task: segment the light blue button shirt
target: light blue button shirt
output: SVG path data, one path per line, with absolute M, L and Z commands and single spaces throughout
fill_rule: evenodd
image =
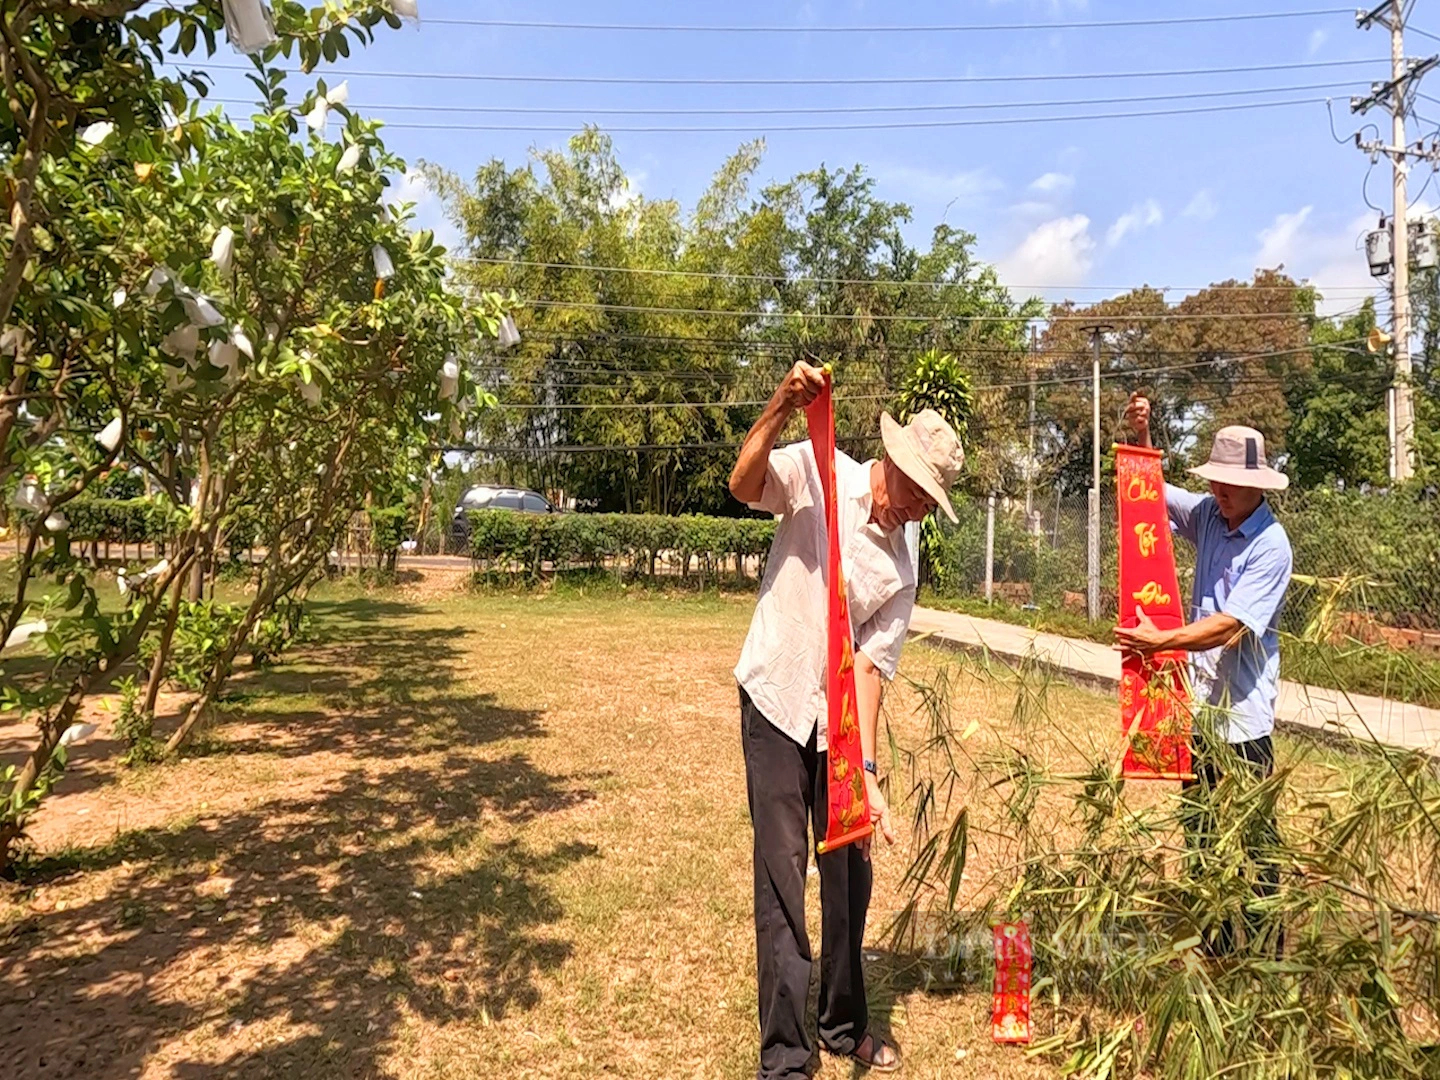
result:
M 1174 534 L 1187 540 L 1196 547 L 1196 569 L 1190 613 L 1191 623 L 1219 612 L 1236 618 L 1248 630 L 1236 644 L 1191 654 L 1195 699 L 1229 710 L 1228 723 L 1217 725 L 1227 742 L 1234 744 L 1259 739 L 1273 732 L 1279 685 L 1279 622 L 1294 563 L 1289 539 L 1267 503 L 1263 503 L 1236 529 L 1230 530 L 1212 496 L 1192 493 L 1166 484 L 1167 506 Z

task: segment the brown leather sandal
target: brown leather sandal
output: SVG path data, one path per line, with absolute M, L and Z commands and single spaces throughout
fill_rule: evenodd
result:
M 874 1072 L 887 1074 L 897 1072 L 902 1068 L 903 1062 L 897 1048 L 868 1032 L 862 1039 L 850 1056 L 861 1065 Z M 894 1056 L 893 1062 L 879 1063 L 887 1048 Z M 869 1055 L 862 1053 L 868 1043 L 870 1051 Z

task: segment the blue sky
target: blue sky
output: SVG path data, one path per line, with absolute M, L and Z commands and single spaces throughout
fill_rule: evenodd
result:
M 1215 104 L 1201 100 L 924 114 L 611 116 L 600 108 L 753 108 L 1015 103 L 1339 84 L 1332 87 L 1229 98 L 1225 102 L 1334 97 L 1340 135 L 1354 131 L 1347 101 L 1388 72 L 1388 33 L 1356 30 L 1353 14 L 1210 25 L 916 34 L 687 34 L 444 26 L 436 18 L 815 26 L 858 24 L 1048 23 L 1326 7 L 1314 0 L 1225 0 L 1185 5 L 1126 0 L 978 0 L 971 2 L 844 0 L 732 0 L 727 4 L 616 0 L 601 5 L 570 0 L 420 0 L 422 24 L 389 33 L 336 68 L 350 80 L 352 107 L 393 121 L 386 142 L 407 160 L 430 159 L 466 176 L 491 156 L 521 164 L 532 145 L 561 145 L 564 133 L 406 129 L 407 123 L 634 126 L 643 123 L 742 127 L 735 132 L 613 134 L 620 159 L 646 197 L 675 198 L 689 208 L 724 158 L 747 137 L 764 136 L 768 147 L 760 178 L 775 180 L 818 165 L 863 164 L 877 178 L 879 194 L 914 206 L 911 240 L 922 245 L 941 218 L 977 234 L 979 251 L 1019 291 L 1092 299 L 1135 285 L 1190 287 L 1279 264 L 1331 291 L 1331 310 L 1352 304 L 1372 284 L 1356 241 L 1378 216 L 1361 199 L 1367 158 L 1332 138 L 1324 104 L 1189 115 L 925 129 L 784 132 L 783 125 L 1110 112 Z M 1128 72 L 1369 59 L 1364 66 L 1147 79 L 891 86 L 594 86 L 377 78 L 355 72 L 823 78 Z M 383 106 L 548 106 L 574 110 L 560 115 L 428 113 Z M 432 195 L 411 184 L 424 223 L 447 231 Z M 1369 180 L 1370 199 L 1389 209 L 1389 167 L 1382 162 Z M 218 97 L 247 96 L 236 72 L 216 71 Z M 1440 33 L 1440 15 L 1431 23 L 1421 0 L 1413 24 Z M 1415 36 L 1408 51 L 1425 56 L 1440 45 Z M 1428 167 L 1414 173 L 1412 195 L 1429 177 Z M 307 84 L 299 75 L 291 80 L 297 97 Z M 240 59 L 222 51 L 217 64 Z

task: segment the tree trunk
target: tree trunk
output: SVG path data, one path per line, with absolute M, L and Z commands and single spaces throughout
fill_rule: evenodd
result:
M 432 495 L 432 478 L 430 472 L 427 468 L 423 484 L 422 504 L 420 510 L 416 539 L 421 546 L 419 550 L 421 554 L 425 553 L 424 544 L 431 507 Z M 443 536 L 437 553 L 443 554 Z
M 177 624 L 181 597 L 181 585 L 178 579 L 171 593 L 171 602 L 156 654 L 153 660 L 148 680 L 143 712 L 153 715 L 167 662 L 171 651 L 175 629 Z

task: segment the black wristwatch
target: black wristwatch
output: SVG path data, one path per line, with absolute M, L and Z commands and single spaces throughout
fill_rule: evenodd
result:
M 873 760 L 869 759 L 863 759 L 863 766 L 865 771 L 878 777 L 877 763 Z

